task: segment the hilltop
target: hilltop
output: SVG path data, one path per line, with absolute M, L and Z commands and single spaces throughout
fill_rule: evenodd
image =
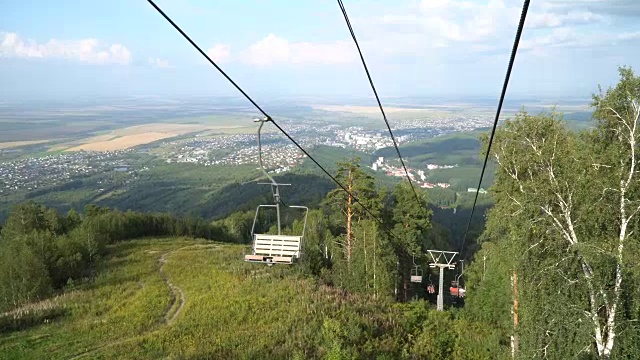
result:
M 420 357 L 430 355 L 483 358 L 490 358 L 490 346 L 477 341 L 481 333 L 470 336 L 469 330 L 479 330 L 481 325 L 455 318 L 449 313 L 437 313 L 424 301 L 394 305 L 390 299 L 353 294 L 321 284 L 301 271 L 302 265 L 290 267 L 273 267 L 244 263 L 241 258 L 247 247 L 183 238 L 138 239 L 109 246 L 93 280 L 70 285 L 59 296 L 0 315 L 0 355 L 7 358 L 53 359 L 72 358 L 295 358 L 299 359 L 369 357 L 398 358 L 403 352 Z

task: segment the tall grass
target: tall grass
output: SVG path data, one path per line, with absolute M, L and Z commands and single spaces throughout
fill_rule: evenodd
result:
M 423 331 L 425 319 L 433 316 L 428 304 L 420 301 L 409 304 L 395 304 L 386 299 L 375 299 L 369 296 L 352 294 L 320 284 L 318 280 L 304 276 L 297 266 L 267 266 L 242 262 L 245 247 L 181 239 L 160 240 L 152 239 L 118 243 L 110 248 L 94 282 L 79 285 L 56 302 L 65 310 L 65 314 L 49 322 L 0 334 L 0 358 L 54 359 L 71 358 L 116 358 L 123 359 L 158 358 L 272 359 L 412 358 L 412 353 L 434 352 L 446 356 L 455 350 L 456 334 L 451 334 L 452 341 L 441 342 Z M 182 292 L 182 298 L 176 298 L 176 288 Z M 443 322 L 452 321 L 450 316 L 441 318 Z

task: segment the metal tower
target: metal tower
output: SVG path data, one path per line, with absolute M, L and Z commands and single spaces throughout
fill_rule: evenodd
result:
M 444 281 L 444 269 L 454 269 L 455 267 L 453 260 L 458 253 L 458 252 L 443 251 L 435 250 L 427 250 L 427 253 L 431 256 L 432 262 L 428 265 L 432 268 L 439 268 L 439 289 L 437 297 L 437 311 L 443 311 L 444 307 L 443 305 L 444 301 L 443 283 Z

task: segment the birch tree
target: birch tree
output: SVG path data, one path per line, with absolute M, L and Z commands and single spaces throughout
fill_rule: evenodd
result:
M 600 196 L 597 205 L 599 211 L 607 225 L 602 232 L 607 242 L 603 244 L 610 258 L 608 262 L 610 272 L 613 276 L 613 284 L 594 288 L 598 309 L 602 309 L 597 323 L 594 316 L 595 337 L 599 355 L 608 359 L 612 353 L 618 333 L 619 321 L 623 321 L 619 313 L 625 275 L 635 263 L 636 259 L 628 254 L 637 253 L 640 204 L 640 150 L 637 146 L 640 142 L 640 77 L 636 77 L 631 68 L 619 68 L 620 80 L 616 86 L 593 96 L 594 118 L 598 124 L 597 128 L 588 136 L 595 152 L 591 165 L 600 181 L 596 187 Z
M 488 227 L 494 226 L 494 239 L 502 228 L 502 235 L 510 241 L 511 253 L 517 255 L 515 266 L 519 268 L 518 279 L 523 280 L 521 292 L 524 298 L 521 302 L 523 331 L 532 331 L 521 339 L 535 357 L 548 357 L 553 349 L 565 343 L 565 350 L 574 352 L 562 356 L 576 356 L 583 352 L 596 354 L 599 358 L 607 359 L 612 356 L 620 329 L 631 319 L 620 314 L 622 295 L 635 266 L 628 252 L 636 250 L 638 241 L 637 227 L 640 205 L 638 162 L 640 81 L 630 69 L 621 68 L 618 86 L 593 96 L 594 117 L 597 121 L 596 129 L 577 135 L 566 130 L 560 115 L 554 113 L 532 116 L 523 112 L 504 125 L 496 135 L 492 157 L 498 165 L 496 183 L 492 189 L 497 203 L 490 215 Z M 588 338 L 583 331 L 584 327 L 590 329 Z

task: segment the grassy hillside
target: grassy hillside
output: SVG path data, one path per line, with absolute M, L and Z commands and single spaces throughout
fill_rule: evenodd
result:
M 314 280 L 302 276 L 299 267 L 268 267 L 242 262 L 244 247 L 183 239 L 148 239 L 121 243 L 111 247 L 98 271 L 95 281 L 76 285 L 57 298 L 25 307 L 20 315 L 16 312 L 0 315 L 0 358 L 52 359 L 143 358 L 341 358 L 381 356 L 385 358 L 396 358 L 404 351 L 425 355 L 425 351 L 437 355 L 441 346 L 450 354 L 462 356 L 468 349 L 466 337 L 445 333 L 446 339 L 436 336 L 435 328 L 421 324 L 426 321 L 453 327 L 454 321 L 449 313 L 435 313 L 422 301 L 409 304 L 392 304 L 382 299 L 346 294 L 336 289 L 320 285 Z
M 445 165 L 446 164 L 456 164 L 474 165 L 480 163 L 480 155 L 479 157 L 481 131 L 472 131 L 468 132 L 461 132 L 417 142 L 408 143 L 399 147 L 403 157 L 409 160 L 411 166 L 418 166 L 430 163 Z M 392 147 L 386 147 L 375 152 L 374 156 L 383 156 L 389 159 L 397 158 L 396 150 Z
M 483 134 L 487 134 L 489 129 L 465 132 L 461 132 L 417 142 L 408 143 L 399 148 L 408 165 L 413 168 L 425 170 L 427 180 L 433 183 L 443 182 L 451 184 L 451 189 L 458 192 L 465 192 L 470 187 L 477 187 L 483 160 L 480 153 L 481 142 L 479 137 Z M 388 147 L 376 151 L 375 156 L 384 156 L 387 160 L 395 161 L 397 155 L 394 148 Z M 483 182 L 483 187 L 488 188 L 493 182 L 494 164 L 489 163 Z M 426 170 L 427 164 L 448 165 L 458 165 L 454 168 Z

